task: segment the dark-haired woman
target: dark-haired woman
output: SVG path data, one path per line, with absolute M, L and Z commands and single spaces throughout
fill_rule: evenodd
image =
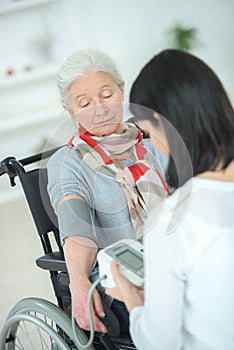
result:
M 167 175 L 168 184 L 178 189 L 165 200 L 163 209 L 159 217 L 156 206 L 145 223 L 144 249 L 145 257 L 145 282 L 144 299 L 141 291 L 126 280 L 119 272 L 117 263 L 113 262 L 112 269 L 117 288 L 107 290 L 114 298 L 124 301 L 130 314 L 130 332 L 133 340 L 139 350 L 157 349 L 210 350 L 234 350 L 234 190 L 234 110 L 222 85 L 214 72 L 202 61 L 191 54 L 175 50 L 165 50 L 157 55 L 145 65 L 133 85 L 130 96 L 132 110 L 142 127 L 149 130 L 151 138 L 157 146 L 162 147 L 170 153 L 170 159 Z

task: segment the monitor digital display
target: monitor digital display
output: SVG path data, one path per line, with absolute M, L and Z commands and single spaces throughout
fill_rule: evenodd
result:
M 117 258 L 125 263 L 126 263 L 134 269 L 137 270 L 143 267 L 143 259 L 142 259 L 135 254 L 130 250 L 126 250 L 117 255 Z

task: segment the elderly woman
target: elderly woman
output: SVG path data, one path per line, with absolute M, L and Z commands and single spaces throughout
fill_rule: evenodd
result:
M 161 216 L 158 221 L 158 204 L 151 212 L 145 223 L 144 250 L 145 264 L 145 282 L 144 299 L 141 291 L 123 277 L 120 273 L 116 262 L 113 262 L 113 273 L 117 288 L 108 290 L 109 294 L 125 302 L 130 313 L 130 332 L 137 349 L 142 350 L 150 349 L 169 350 L 175 349 L 194 350 L 234 350 L 234 236 L 234 113 L 233 108 L 221 83 L 213 71 L 200 59 L 188 53 L 176 50 L 164 50 L 152 58 L 141 71 L 132 87 L 130 98 L 133 104 L 131 109 L 142 126 L 150 131 L 156 144 L 162 142 L 170 151 L 170 159 L 167 174 L 168 183 L 177 189 L 170 197 L 166 198 Z M 146 107 L 151 108 L 151 113 L 143 113 Z
M 58 72 L 58 85 L 60 92 L 63 106 L 71 115 L 77 126 L 77 131 L 71 138 L 67 145 L 55 153 L 48 162 L 48 190 L 52 204 L 58 217 L 59 227 L 65 258 L 70 280 L 70 288 L 72 299 L 72 312 L 81 328 L 89 330 L 89 323 L 87 311 L 87 295 L 91 285 L 91 281 L 97 278 L 97 268 L 91 273 L 99 249 L 124 238 L 136 239 L 141 236 L 142 225 L 148 212 L 160 196 L 166 197 L 169 192 L 163 176 L 164 170 L 167 165 L 167 157 L 157 151 L 149 139 L 142 139 L 142 135 L 135 125 L 130 123 L 123 123 L 123 112 L 124 82 L 111 58 L 107 55 L 97 50 L 81 50 L 68 57 Z M 105 332 L 106 328 L 99 318 L 105 317 L 99 293 L 95 291 L 92 301 L 92 313 L 94 320 L 95 331 Z M 116 313 L 123 308 L 123 304 L 107 296 L 103 296 Z

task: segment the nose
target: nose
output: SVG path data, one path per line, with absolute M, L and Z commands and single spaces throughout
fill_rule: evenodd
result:
M 108 109 L 108 106 L 106 104 L 102 103 L 98 102 L 100 103 L 95 104 L 94 108 L 95 114 L 95 116 L 103 116 L 107 113 Z

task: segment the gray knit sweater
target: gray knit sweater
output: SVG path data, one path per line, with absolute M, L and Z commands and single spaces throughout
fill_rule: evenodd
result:
M 100 249 L 105 247 L 121 239 L 126 238 L 135 239 L 135 233 L 130 218 L 125 194 L 118 182 L 114 179 L 90 169 L 79 157 L 78 153 L 74 150 L 65 146 L 58 150 L 50 159 L 47 166 L 48 170 L 48 191 L 52 205 L 58 217 L 61 241 L 71 236 L 81 236 L 86 237 L 94 241 Z M 169 160 L 155 148 L 149 139 L 143 139 L 142 142 L 149 152 L 150 163 L 154 164 L 164 178 L 165 171 Z M 84 198 L 85 201 L 74 199 L 62 202 L 58 205 L 59 200 L 67 194 L 76 194 Z M 132 165 L 133 162 L 129 161 L 124 165 Z

